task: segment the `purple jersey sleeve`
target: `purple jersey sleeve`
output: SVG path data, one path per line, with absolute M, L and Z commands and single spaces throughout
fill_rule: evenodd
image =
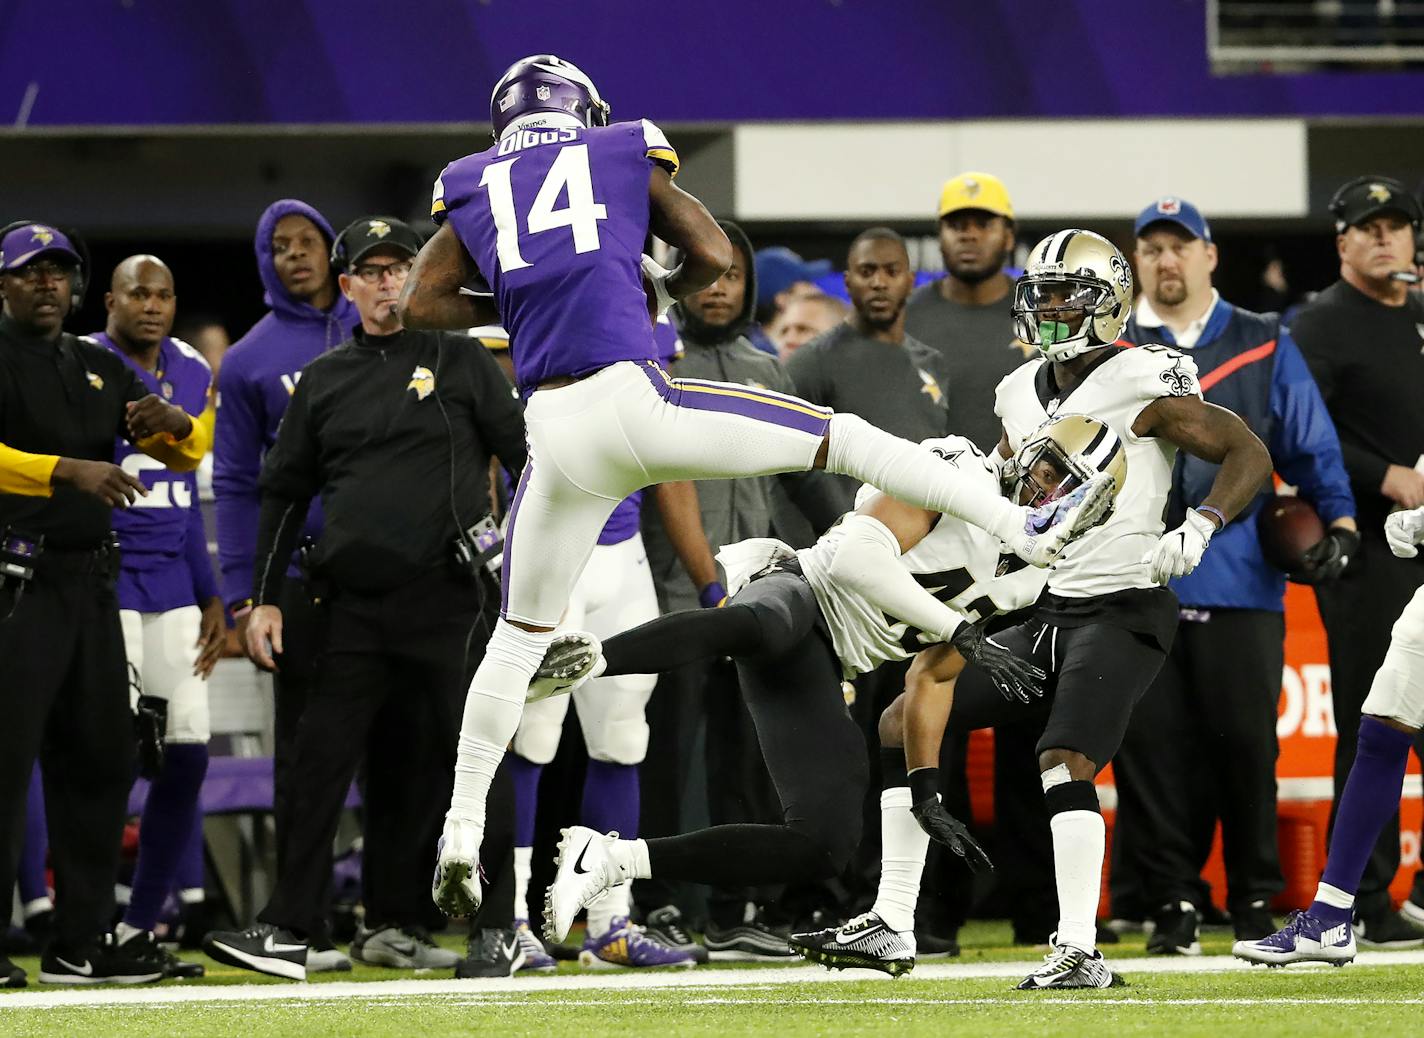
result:
M 523 394 L 552 377 L 584 374 L 618 362 L 648 360 L 655 355 L 640 262 L 649 224 L 649 178 L 655 166 L 676 170 L 676 154 L 656 127 L 644 121 L 588 129 L 569 128 L 511 131 L 492 149 L 452 162 L 437 179 L 432 209 L 436 219 L 448 220 L 493 291 L 503 324 L 513 341 L 516 379 Z
M 214 442 L 214 484 L 222 594 L 225 602 L 230 606 L 250 598 L 253 576 L 253 557 L 260 504 L 258 485 L 264 443 L 265 409 L 259 386 L 234 364 L 224 363 L 219 372 L 219 405 L 217 411 Z

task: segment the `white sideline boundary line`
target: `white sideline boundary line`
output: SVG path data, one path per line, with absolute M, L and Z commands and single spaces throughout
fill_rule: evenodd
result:
M 472 1006 L 607 1005 L 600 1000 L 527 1000 L 500 996 L 608 991 L 703 990 L 709 993 L 689 1005 L 736 1005 L 766 1002 L 775 988 L 793 984 L 829 984 L 871 980 L 893 986 L 894 978 L 869 970 L 829 971 L 816 965 L 751 970 L 695 970 L 690 972 L 594 974 L 466 980 L 402 980 L 361 982 L 248 984 L 186 987 L 174 982 L 159 986 L 35 990 L 0 994 L 0 1015 L 12 1010 L 107 1006 L 153 1006 L 207 1003 L 314 1002 L 356 998 L 376 1002 L 430 996 Z M 1424 1005 L 1424 997 L 1413 999 L 1209 998 L 1191 999 L 1113 998 L 1090 994 L 1086 997 L 1039 995 L 1033 1002 L 1070 1005 L 1208 1005 L 1241 1006 L 1289 1004 L 1353 1005 L 1358 1004 Z M 1260 969 L 1229 956 L 1109 959 L 1114 971 L 1124 974 L 1206 974 Z M 1022 979 L 1040 960 L 1013 962 L 926 963 L 916 967 L 909 979 L 951 982 L 972 979 Z M 800 999 L 779 1004 L 906 1004 L 980 1005 L 1023 1004 L 1022 998 L 924 998 L 838 999 L 829 991 L 825 999 Z M 1424 950 L 1395 952 L 1360 952 L 1354 966 L 1424 965 Z M 715 994 L 719 988 L 762 992 L 762 998 Z M 632 998 L 621 1004 L 639 1004 Z

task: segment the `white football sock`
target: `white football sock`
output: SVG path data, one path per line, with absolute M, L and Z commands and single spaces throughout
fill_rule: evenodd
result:
M 609 889 L 605 897 L 586 909 L 588 934 L 596 938 L 607 934 L 612 928 L 612 920 L 621 917 L 625 920 L 630 913 L 631 901 L 631 884 L 626 882 Z
M 851 476 L 907 503 L 954 516 L 1006 540 L 1023 532 L 1022 511 L 995 490 L 985 489 L 926 448 L 889 434 L 851 413 L 835 413 L 830 421 L 826 470 Z
M 883 790 L 881 797 L 882 869 L 874 911 L 892 929 L 900 932 L 913 931 L 916 906 L 928 848 L 929 838 L 911 813 L 911 796 L 909 786 L 897 786 Z
M 1321 882 L 1318 886 L 1314 900 L 1338 909 L 1345 910 L 1353 909 L 1355 901 L 1355 895 L 1328 884 Z
M 484 829 L 485 803 L 493 775 L 518 727 L 530 681 L 554 636 L 553 632 L 527 632 L 503 620 L 499 620 L 470 686 L 462 722 L 449 815 Z
M 532 847 L 522 847 L 516 846 L 513 853 L 514 875 L 514 918 L 527 921 L 529 917 L 527 899 L 530 880 L 532 873 Z
M 1096 948 L 1096 917 L 1101 891 L 1101 880 L 1105 846 L 1105 825 L 1102 815 L 1097 811 L 1073 810 L 1052 815 L 1051 824 L 1060 915 L 1056 941 L 1090 953 Z

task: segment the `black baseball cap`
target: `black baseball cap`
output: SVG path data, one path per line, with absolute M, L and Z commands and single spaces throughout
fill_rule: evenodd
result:
M 365 255 L 378 248 L 395 248 L 414 257 L 423 245 L 423 237 L 413 228 L 395 217 L 376 216 L 357 219 L 340 232 L 333 244 L 331 257 L 333 266 L 342 271 L 348 270 L 362 260 Z
M 1380 176 L 1363 176 L 1350 181 L 1338 189 L 1329 204 L 1329 211 L 1335 219 L 1337 233 L 1343 233 L 1348 227 L 1357 225 L 1383 212 L 1398 212 L 1418 228 L 1424 215 L 1418 200 L 1401 182 L 1392 178 Z

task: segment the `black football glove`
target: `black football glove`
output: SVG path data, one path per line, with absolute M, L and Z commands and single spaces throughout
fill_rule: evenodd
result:
M 1333 526 L 1323 539 L 1306 552 L 1302 569 L 1287 576 L 1291 581 L 1302 584 L 1317 585 L 1333 581 L 1340 578 L 1351 560 L 1359 551 L 1361 540 L 1358 532 Z
M 156 696 L 140 695 L 135 709 L 134 720 L 138 746 L 139 774 L 146 779 L 156 779 L 162 770 L 165 756 L 168 701 Z
M 993 870 L 993 864 L 985 851 L 969 832 L 965 825 L 948 813 L 937 797 L 914 804 L 910 809 L 920 827 L 935 841 L 945 846 L 965 861 L 971 871 Z
M 1042 697 L 1045 672 L 994 642 L 987 636 L 983 624 L 963 624 L 953 635 L 950 643 L 968 662 L 978 665 L 987 672 L 993 684 L 1006 699 L 1028 704 L 1036 697 Z

